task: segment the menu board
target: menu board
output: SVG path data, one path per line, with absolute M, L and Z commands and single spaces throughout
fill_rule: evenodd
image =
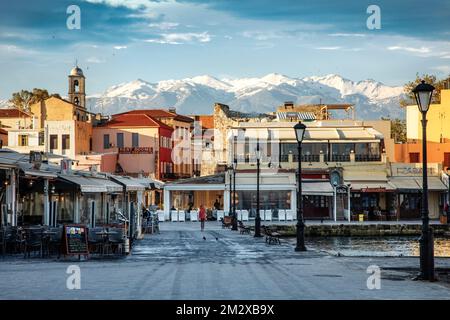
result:
M 83 225 L 65 225 L 64 228 L 63 240 L 65 243 L 64 248 L 65 246 L 65 255 L 88 255 L 89 253 L 88 247 L 87 232 L 87 227 Z

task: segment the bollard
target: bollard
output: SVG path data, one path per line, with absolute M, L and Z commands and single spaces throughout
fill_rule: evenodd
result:
M 125 253 L 128 255 L 130 252 L 130 243 L 129 238 L 126 238 L 125 241 Z
M 429 228 L 429 235 L 428 248 L 427 252 L 429 256 L 428 259 L 429 257 L 428 261 L 429 265 L 428 264 L 429 275 L 428 279 L 431 281 L 435 281 L 436 280 L 435 276 L 434 259 L 434 238 L 433 229 L 431 228 Z

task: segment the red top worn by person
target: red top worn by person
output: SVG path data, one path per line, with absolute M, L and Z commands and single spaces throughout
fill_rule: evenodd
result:
M 199 212 L 199 218 L 201 221 L 205 221 L 206 219 L 206 211 L 204 207 L 202 206 L 201 205 Z

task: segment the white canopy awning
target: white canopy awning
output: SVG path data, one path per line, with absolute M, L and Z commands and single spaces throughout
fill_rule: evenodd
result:
M 124 186 L 126 191 L 142 191 L 146 188 L 138 179 L 126 176 L 110 176 L 111 179 L 123 186 Z
M 333 196 L 333 188 L 330 183 L 329 181 L 310 181 L 306 182 L 302 182 L 302 194 L 305 195 L 314 195 L 329 196 Z
M 421 177 L 391 177 L 389 182 L 396 187 L 399 191 L 403 190 L 407 191 L 414 190 L 418 190 L 418 191 L 422 190 L 423 186 Z M 448 190 L 444 183 L 440 179 L 439 177 L 433 176 L 428 178 L 428 190 L 431 191 L 443 191 L 443 192 Z
M 81 192 L 91 193 L 95 193 L 108 192 L 106 185 L 101 179 L 97 179 L 88 177 L 68 175 L 59 175 L 59 179 L 60 178 L 76 185 L 80 188 Z

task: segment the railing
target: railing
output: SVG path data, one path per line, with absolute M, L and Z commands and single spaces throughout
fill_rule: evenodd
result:
M 350 155 L 332 155 L 332 162 L 349 162 L 350 160 Z
M 377 161 L 381 161 L 381 155 L 368 155 L 356 154 L 355 157 L 355 161 L 358 162 L 366 162 Z
M 302 162 L 319 162 L 320 160 L 320 155 L 302 155 Z M 289 162 L 289 155 L 280 155 L 280 162 Z M 294 162 L 298 162 L 298 155 L 293 155 L 292 160 Z

